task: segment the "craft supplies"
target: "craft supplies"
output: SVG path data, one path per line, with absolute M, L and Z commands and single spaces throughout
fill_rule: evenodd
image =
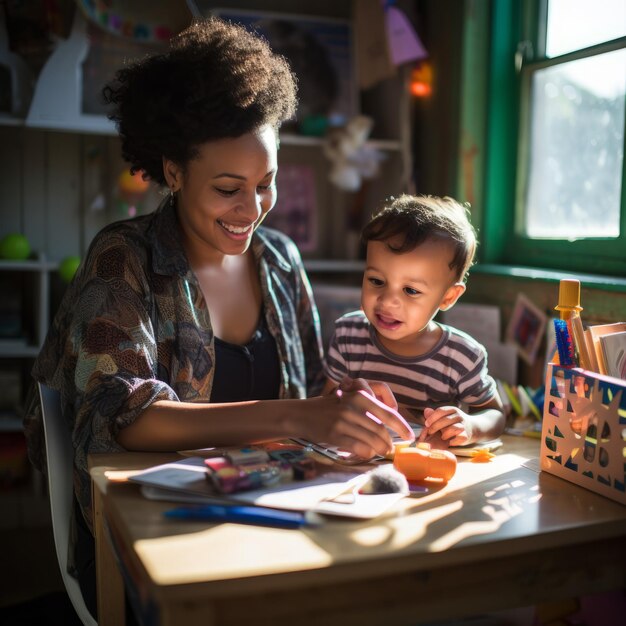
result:
M 326 501 L 337 503 L 354 504 L 358 494 L 365 495 L 375 495 L 396 493 L 407 495 L 410 491 L 407 479 L 402 473 L 395 469 L 393 465 L 389 463 L 378 467 L 362 475 L 362 480 L 357 481 L 353 484 L 345 491 L 331 498 Z
M 456 472 L 457 462 L 456 456 L 448 450 L 432 449 L 428 443 L 421 442 L 414 447 L 399 448 L 396 452 L 393 463 L 395 468 L 403 474 L 410 481 L 418 481 L 428 479 L 442 480 L 446 482 L 452 478 Z
M 554 320 L 559 363 L 564 367 L 570 367 L 579 366 L 585 369 L 592 369 L 593 361 L 589 352 L 580 314 L 583 308 L 580 304 L 580 281 L 576 279 L 561 279 L 559 286 L 559 294 L 558 303 L 554 310 L 559 311 L 559 319 Z

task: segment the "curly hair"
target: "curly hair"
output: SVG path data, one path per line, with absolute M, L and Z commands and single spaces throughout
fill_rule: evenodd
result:
M 122 141 L 122 157 L 131 164 L 131 172 L 143 170 L 146 176 L 161 185 L 165 184 L 162 165 L 163 155 L 183 167 L 199 154 L 198 147 L 211 140 L 239 137 L 267 125 L 277 130 L 283 122 L 294 116 L 297 103 L 296 79 L 285 58 L 272 52 L 266 40 L 240 26 L 214 17 L 196 21 L 186 29 L 172 38 L 168 52 L 145 57 L 117 71 L 114 79 L 105 86 L 102 93 L 105 104 L 113 106 L 108 117 L 115 122 Z
M 454 255 L 449 267 L 456 273 L 457 280 L 466 280 L 467 272 L 473 263 L 477 245 L 476 233 L 469 219 L 469 205 L 463 205 L 450 197 L 440 197 L 428 195 L 415 196 L 404 194 L 397 198 L 391 198 L 363 228 L 361 238 L 365 244 L 370 241 L 383 241 L 391 251 L 400 254 L 409 252 L 428 240 L 437 240 L 452 243 Z M 398 244 L 396 238 L 401 238 Z

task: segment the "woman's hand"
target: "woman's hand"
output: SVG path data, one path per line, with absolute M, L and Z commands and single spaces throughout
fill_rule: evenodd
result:
M 368 380 L 361 378 L 352 378 L 345 376 L 340 383 L 338 388 L 342 391 L 349 391 L 364 390 L 375 397 L 389 407 L 396 410 L 399 408 L 395 397 L 389 386 L 385 382 Z
M 348 384 L 344 379 L 341 386 L 334 393 L 307 401 L 307 411 L 311 409 L 314 402 L 319 404 L 318 412 L 310 418 L 307 413 L 304 436 L 311 441 L 329 443 L 364 458 L 369 458 L 375 455 L 385 455 L 392 450 L 392 440 L 386 426 L 397 432 L 403 439 L 414 440 L 414 433 L 402 416 L 396 410 L 375 397 L 371 392 L 372 387 L 362 379 L 356 379 Z M 387 393 L 374 382 L 374 386 L 382 395 Z

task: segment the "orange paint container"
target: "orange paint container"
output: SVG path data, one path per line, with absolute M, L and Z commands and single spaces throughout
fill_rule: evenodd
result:
M 393 465 L 399 471 L 410 481 L 419 481 L 427 479 L 438 479 L 446 482 L 452 478 L 456 472 L 457 462 L 456 456 L 452 452 L 445 450 L 432 449 L 429 444 L 421 443 L 414 447 L 400 448 L 395 451 Z

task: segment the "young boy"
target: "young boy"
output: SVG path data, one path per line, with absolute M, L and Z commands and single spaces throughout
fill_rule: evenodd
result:
M 387 383 L 397 399 L 400 412 L 408 421 L 424 421 L 420 439 L 456 446 L 492 439 L 504 430 L 504 414 L 495 383 L 487 369 L 487 357 L 484 347 L 464 332 L 433 321 L 438 311 L 451 308 L 465 291 L 466 274 L 473 261 L 476 247 L 476 235 L 464 207 L 450 197 L 416 196 L 404 195 L 388 204 L 364 227 L 362 238 L 367 247 L 366 267 L 362 283 L 361 310 L 350 313 L 337 320 L 326 361 L 327 390 L 346 377 L 376 380 Z

